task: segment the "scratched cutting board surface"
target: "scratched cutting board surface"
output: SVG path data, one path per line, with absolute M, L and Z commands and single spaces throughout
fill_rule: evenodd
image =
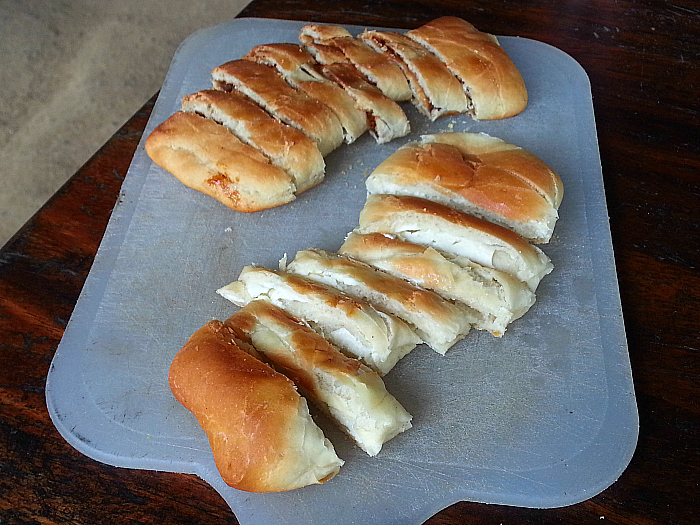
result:
M 49 371 L 46 392 L 48 409 L 59 432 L 79 451 L 101 462 L 122 467 L 196 473 L 218 490 L 243 524 L 379 523 L 418 524 L 445 506 L 461 500 L 531 507 L 559 507 L 588 499 L 612 484 L 626 467 L 637 443 L 638 421 L 611 243 L 589 81 L 584 71 L 570 56 L 544 43 L 505 36 L 499 40 L 523 74 L 530 98 L 527 110 L 512 119 L 479 123 L 465 116 L 443 118 L 432 124 L 405 103 L 412 128 L 410 136 L 379 146 L 367 135 L 327 156 L 327 180 L 289 205 L 251 215 L 239 214 L 186 187 L 151 161 L 139 145 L 92 269 Z M 192 333 L 212 318 L 225 319 L 237 309 L 214 292 L 235 279 L 243 266 L 252 263 L 274 268 L 281 256 L 312 247 L 336 251 L 356 224 L 365 199 L 364 181 L 373 168 L 405 142 L 422 134 L 447 131 L 485 132 L 530 150 L 558 171 L 566 191 L 553 241 L 542 247 L 554 262 L 554 271 L 539 285 L 536 305 L 501 338 L 474 331 L 442 357 L 421 344 L 384 379 L 389 389 L 414 417 L 413 428 L 390 441 L 376 458 L 369 458 L 319 414 L 316 419 L 346 463 L 337 476 L 327 483 L 280 494 L 248 494 L 226 487 L 215 468 L 206 436 L 192 415 L 174 400 L 166 382 L 170 361 Z M 177 51 L 143 138 L 178 108 L 182 96 L 210 86 L 209 75 L 214 66 L 242 56 L 256 43 L 295 42 L 302 23 L 259 19 L 240 19 L 193 33 Z

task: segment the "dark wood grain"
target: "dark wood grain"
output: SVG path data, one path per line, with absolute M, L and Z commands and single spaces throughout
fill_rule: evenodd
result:
M 629 467 L 615 484 L 590 500 L 566 508 L 538 510 L 459 502 L 426 521 L 429 525 L 602 523 L 655 525 L 696 523 L 697 492 L 700 486 L 700 373 L 700 104 L 700 10 L 696 2 L 619 1 L 565 2 L 467 1 L 327 1 L 255 0 L 240 15 L 409 28 L 441 15 L 458 15 L 491 33 L 532 38 L 561 48 L 583 65 L 591 81 L 614 248 L 640 419 L 640 441 Z M 0 524 L 193 523 L 236 523 L 235 517 L 214 490 L 194 476 L 118 469 L 95 462 L 72 449 L 53 428 L 45 405 L 44 385 L 50 362 L 91 265 L 132 156 L 152 107 L 152 99 L 0 250 Z

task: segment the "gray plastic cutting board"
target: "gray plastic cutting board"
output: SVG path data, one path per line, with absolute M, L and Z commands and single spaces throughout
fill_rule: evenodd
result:
M 367 135 L 327 156 L 327 180 L 289 205 L 251 215 L 236 213 L 185 186 L 151 162 L 139 145 L 94 264 L 50 368 L 46 389 L 48 409 L 58 430 L 73 447 L 98 461 L 124 467 L 198 474 L 220 492 L 242 524 L 418 524 L 446 506 L 461 500 L 531 507 L 566 506 L 592 497 L 615 481 L 631 460 L 638 433 L 638 421 L 607 216 L 589 81 L 584 71 L 571 57 L 548 45 L 522 38 L 499 39 L 523 74 L 530 96 L 528 109 L 512 119 L 480 123 L 463 116 L 429 122 L 406 104 L 413 131 L 409 137 L 379 146 Z M 247 494 L 226 486 L 216 470 L 206 436 L 192 415 L 173 398 L 166 379 L 171 360 L 191 334 L 211 318 L 226 319 L 236 308 L 215 294 L 217 288 L 235 279 L 243 266 L 252 263 L 274 268 L 282 256 L 309 247 L 337 250 L 348 232 L 356 226 L 365 198 L 364 180 L 374 167 L 406 141 L 426 132 L 483 131 L 528 149 L 549 164 L 564 179 L 565 195 L 553 241 L 543 247 L 556 268 L 539 286 L 536 305 L 501 338 L 474 331 L 443 357 L 420 345 L 385 378 L 387 387 L 414 416 L 414 427 L 387 443 L 377 458 L 368 457 L 320 416 L 316 418 L 346 463 L 337 476 L 325 484 L 279 494 Z M 178 109 L 181 96 L 208 87 L 211 68 L 241 56 L 258 43 L 296 41 L 301 22 L 240 19 L 199 31 L 185 41 L 176 54 L 144 135 Z

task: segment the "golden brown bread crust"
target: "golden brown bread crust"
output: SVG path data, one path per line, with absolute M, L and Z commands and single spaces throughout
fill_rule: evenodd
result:
M 338 252 L 357 258 L 400 278 L 406 279 L 423 288 L 435 291 L 445 298 L 462 302 L 484 315 L 477 319 L 477 328 L 485 329 L 498 336 L 502 335 L 508 323 L 524 314 L 535 301 L 534 293 L 523 283 L 508 274 L 476 264 L 463 258 L 452 257 L 433 248 L 405 241 L 393 235 L 378 233 L 363 234 L 351 232 Z
M 475 320 L 474 311 L 463 305 L 458 305 L 446 300 L 434 292 L 420 288 L 403 279 L 391 275 L 359 260 L 342 255 L 315 249 L 307 249 L 297 253 L 294 260 L 288 266 L 288 270 L 337 288 L 353 296 L 359 297 L 379 309 L 392 314 L 408 323 L 424 342 L 443 355 L 457 340 L 464 337 L 470 330 Z
M 294 180 L 297 194 L 313 187 L 323 180 L 325 167 L 323 158 L 315 142 L 298 130 L 272 117 L 264 110 L 249 99 L 235 92 L 226 92 L 212 89 L 208 89 L 183 97 L 182 104 L 183 111 L 196 112 L 225 126 L 244 142 L 263 153 L 272 163 L 288 172 Z
M 440 17 L 405 34 L 437 55 L 462 82 L 473 105 L 473 115 L 475 119 L 482 120 L 500 119 L 513 116 L 524 110 L 527 104 L 527 91 L 521 74 L 493 35 L 478 31 L 473 25 L 457 17 Z
M 407 144 L 385 159 L 372 173 L 365 182 L 369 193 L 412 195 L 441 203 L 509 228 L 533 242 L 549 242 L 558 216 L 554 203 L 561 200 L 561 180 L 546 164 L 527 151 L 488 135 L 469 133 L 446 133 L 423 136 L 422 141 Z
M 552 263 L 545 254 L 516 233 L 506 228 L 460 211 L 445 205 L 417 197 L 370 194 L 360 215 L 359 233 L 384 233 L 395 234 L 404 239 L 468 258 L 482 265 L 510 273 L 535 290 L 541 279 L 552 270 Z
M 177 112 L 156 128 L 146 140 L 145 149 L 154 162 L 174 175 L 184 184 L 216 199 L 234 210 L 245 212 L 259 211 L 284 204 L 294 200 L 295 186 L 290 175 L 280 168 L 271 164 L 259 151 L 243 143 L 222 125 L 193 113 Z
M 430 144 L 411 143 L 402 147 L 380 164 L 367 181 L 369 188 L 376 184 L 395 184 L 394 192 L 369 190 L 373 193 L 391 193 L 402 194 L 422 185 L 441 193 L 449 197 L 461 198 L 479 207 L 515 221 L 542 220 L 544 216 L 546 201 L 528 185 L 506 171 L 497 169 L 476 159 L 466 159 L 458 149 L 449 145 L 436 143 Z
M 325 64 L 342 61 L 350 61 L 369 80 L 379 88 L 384 95 L 395 101 L 402 101 L 411 99 L 411 91 L 406 78 L 401 69 L 384 55 L 375 51 L 365 43 L 353 37 L 345 30 L 337 26 L 326 26 L 310 24 L 303 27 L 300 33 L 300 40 L 309 51 L 316 54 L 319 61 Z
M 422 46 L 404 35 L 397 32 L 365 30 L 358 38 L 396 62 L 402 69 L 409 82 L 413 95 L 413 102 L 424 115 L 433 120 L 441 116 L 466 112 L 468 108 L 467 98 L 460 82 L 437 57 Z
M 307 422 L 299 420 L 306 404 L 290 380 L 248 353 L 237 343 L 232 330 L 219 321 L 211 321 L 196 332 L 174 358 L 169 371 L 169 383 L 175 398 L 193 413 L 208 436 L 217 467 L 226 483 L 237 489 L 252 492 L 272 492 L 288 490 L 329 479 L 337 472 L 342 462 L 336 461 L 318 468 L 315 459 L 305 456 L 303 441 L 312 437 L 303 435 Z
M 564 191 L 562 179 L 542 160 L 527 150 L 498 138 L 482 133 L 453 132 L 422 136 L 422 141 L 428 143 L 440 143 L 453 145 L 461 151 L 464 155 L 476 157 L 479 162 L 507 171 L 520 178 L 539 192 L 554 208 L 558 209 L 562 200 Z
M 335 114 L 343 128 L 346 143 L 352 143 L 368 129 L 366 112 L 355 106 L 354 99 L 341 87 L 323 76 L 319 70 L 320 66 L 311 55 L 298 45 L 287 43 L 274 43 L 255 46 L 243 59 L 250 60 L 276 68 L 280 73 L 291 85 L 327 105 Z
M 407 135 L 410 131 L 410 124 L 402 108 L 394 101 L 387 97 L 373 85 L 366 81 L 352 64 L 340 62 L 322 66 L 321 70 L 324 75 L 342 87 L 354 99 L 356 106 L 366 112 L 369 131 L 378 143 L 385 143 L 395 138 Z
M 433 216 L 452 224 L 482 231 L 487 234 L 514 246 L 519 252 L 534 253 L 535 249 L 524 238 L 505 228 L 468 214 L 459 211 L 442 204 L 411 196 L 375 195 L 370 195 L 367 200 L 367 205 L 363 208 L 360 218 L 360 225 L 369 224 L 395 213 L 409 213 L 414 212 L 422 215 Z
M 286 312 L 266 301 L 253 301 L 234 314 L 225 322 L 226 326 L 232 328 L 240 338 L 255 346 L 277 369 L 293 380 L 308 399 L 312 400 L 351 436 L 361 448 L 372 456 L 380 451 L 382 444 L 410 426 L 411 417 L 387 391 L 379 375 L 357 360 L 347 357 L 312 329 Z
M 280 120 L 300 130 L 317 143 L 321 153 L 325 156 L 341 144 L 343 140 L 342 126 L 333 112 L 324 104 L 289 85 L 272 67 L 242 59 L 228 62 L 217 67 L 211 72 L 215 88 L 226 90 L 236 89 L 252 99 Z
M 280 353 L 270 359 L 274 361 L 275 367 L 279 368 L 303 390 L 317 394 L 319 389 L 318 377 L 314 375 L 314 368 L 322 366 L 325 370 L 340 374 L 354 375 L 361 371 L 365 373 L 374 373 L 358 359 L 351 358 L 337 350 L 320 335 L 273 304 L 262 300 L 257 300 L 251 302 L 224 322 L 225 326 L 233 330 L 237 337 L 253 345 L 252 335 L 261 318 L 268 324 L 273 323 L 286 329 L 291 335 L 290 341 L 295 351 L 284 356 Z M 260 350 L 265 354 L 264 349 Z

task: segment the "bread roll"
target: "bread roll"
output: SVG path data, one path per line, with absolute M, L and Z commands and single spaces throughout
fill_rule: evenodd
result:
M 535 295 L 526 284 L 503 272 L 477 264 L 465 258 L 439 252 L 433 248 L 405 241 L 391 235 L 378 233 L 363 234 L 351 232 L 338 252 L 354 257 L 397 277 L 408 280 L 416 285 L 433 291 L 448 299 L 464 303 L 479 313 L 475 320 L 475 326 L 499 337 L 504 333 L 508 324 L 520 317 L 534 304 Z
M 389 372 L 398 361 L 421 342 L 406 323 L 395 317 L 377 310 L 365 302 L 351 297 L 336 289 L 311 280 L 282 271 L 274 271 L 263 268 L 248 266 L 243 269 L 238 280 L 218 290 L 220 295 L 241 307 L 253 300 L 264 299 L 285 310 L 291 315 L 307 322 L 327 339 L 346 353 L 361 360 L 370 367 L 382 374 Z
M 358 37 L 374 49 L 392 59 L 400 66 L 409 82 L 413 94 L 412 101 L 419 111 L 432 121 L 441 116 L 465 112 L 469 109 L 467 97 L 460 82 L 434 54 L 404 35 L 396 32 L 366 30 Z
M 326 156 L 343 142 L 342 126 L 335 115 L 326 105 L 291 86 L 271 67 L 246 60 L 233 60 L 217 67 L 211 72 L 215 88 L 226 91 L 237 90 L 250 98 L 277 118 L 289 125 L 297 128 L 317 143 L 322 155 Z
M 291 381 L 242 349 L 236 341 L 232 331 L 219 321 L 211 321 L 198 330 L 175 356 L 169 371 L 169 385 L 176 399 L 193 413 L 208 436 L 216 466 L 225 482 L 236 489 L 251 492 L 273 492 L 284 491 L 326 481 L 336 474 L 343 463 L 336 455 L 333 447 L 310 417 L 306 400 L 299 395 Z
M 431 247 L 443 252 L 465 257 L 479 264 L 505 272 L 524 282 L 534 291 L 542 278 L 553 270 L 551 261 L 540 249 L 531 245 L 520 236 L 510 230 L 438 203 L 415 197 L 372 194 L 368 196 L 365 207 L 361 210 L 358 232 L 363 233 L 387 233 L 396 235 L 404 240 Z
M 244 58 L 273 67 L 294 87 L 327 105 L 334 113 L 343 127 L 345 142 L 349 144 L 353 142 L 368 129 L 366 112 L 355 106 L 354 99 L 341 87 L 325 78 L 317 69 L 319 65 L 310 54 L 305 51 L 298 45 L 287 43 L 274 43 L 255 46 Z
M 297 194 L 317 185 L 324 179 L 325 164 L 322 156 L 315 142 L 298 130 L 283 123 L 272 117 L 264 110 L 249 99 L 235 92 L 226 92 L 210 89 L 185 96 L 182 101 L 182 111 L 198 113 L 225 126 L 246 144 L 257 149 L 269 159 L 271 163 L 287 171 L 293 177 Z
M 424 46 L 442 60 L 451 72 L 460 79 L 472 106 L 471 113 L 476 120 L 500 119 L 513 116 L 524 110 L 527 104 L 527 90 L 520 73 L 495 36 L 478 31 L 473 25 L 459 18 L 453 17 L 443 17 L 434 20 L 406 33 L 407 36 Z
M 561 193 L 561 180 L 546 164 L 527 151 L 485 134 L 465 133 L 445 133 L 425 136 L 420 141 L 406 144 L 382 162 L 365 181 L 368 192 L 373 193 L 416 196 L 444 204 L 511 229 L 532 242 L 549 242 L 558 217 L 557 208 Z
M 300 36 L 301 42 L 311 54 L 315 54 L 319 62 L 326 64 L 341 61 L 337 55 L 333 55 L 329 60 L 324 53 L 328 53 L 327 47 L 341 52 L 347 61 L 351 63 L 371 82 L 378 87 L 383 94 L 394 101 L 402 101 L 411 99 L 411 91 L 406 78 L 401 69 L 392 61 L 385 56 L 375 51 L 362 41 L 355 38 L 344 29 L 338 26 L 324 26 L 313 24 L 308 24 L 301 29 Z
M 285 204 L 295 199 L 296 187 L 292 178 L 285 170 L 271 164 L 263 154 L 242 142 L 224 126 L 194 113 L 176 112 L 154 130 L 146 140 L 145 149 L 151 159 L 158 165 L 171 173 L 187 186 L 211 196 L 232 209 L 243 212 L 254 212 Z
M 275 368 L 293 380 L 305 397 L 312 400 L 331 416 L 353 439 L 361 448 L 371 456 L 378 454 L 385 442 L 411 427 L 411 416 L 387 390 L 379 375 L 357 360 L 347 357 L 317 333 L 300 321 L 289 316 L 286 312 L 266 301 L 253 301 L 228 319 L 224 325 L 232 328 L 241 338 L 249 342 L 271 362 Z
M 349 95 L 354 99 L 356 106 L 366 112 L 370 134 L 375 138 L 378 143 L 385 143 L 399 137 L 407 135 L 410 131 L 410 124 L 402 108 L 395 102 L 387 97 L 376 88 L 365 80 L 355 67 L 347 63 L 336 63 L 322 66 L 321 70 L 324 76 L 344 88 Z
M 292 272 L 339 289 L 354 297 L 361 298 L 379 309 L 392 314 L 408 323 L 416 332 L 432 349 L 441 354 L 445 354 L 448 349 L 467 334 L 476 320 L 475 312 L 467 306 L 453 303 L 430 291 L 422 289 L 402 279 L 398 278 L 360 261 L 341 255 L 318 250 L 302 250 L 286 268 Z

